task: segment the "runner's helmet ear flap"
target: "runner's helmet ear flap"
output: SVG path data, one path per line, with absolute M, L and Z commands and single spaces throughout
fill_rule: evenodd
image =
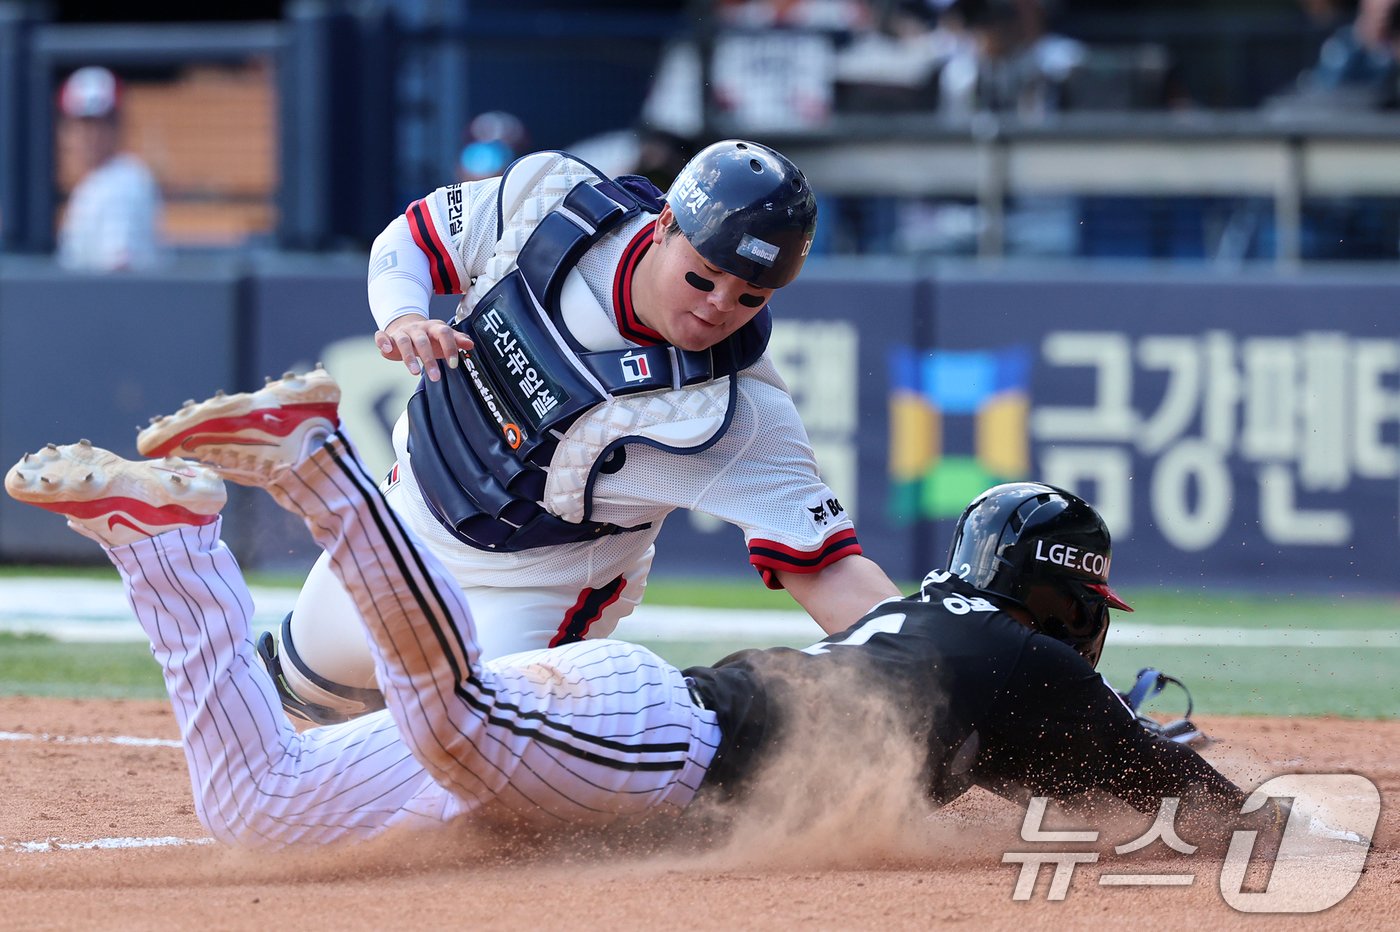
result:
M 1087 502 L 1064 490 L 1040 483 L 1020 482 L 995 486 L 973 501 L 958 520 L 946 568 L 980 591 L 1013 603 L 1030 613 L 1035 629 L 1074 647 L 1093 666 L 1098 662 L 1109 625 L 1109 609 L 1133 611 L 1107 584 L 1112 552 L 1110 534 L 1101 517 Z
M 666 197 L 682 234 L 709 264 L 760 288 L 780 288 L 792 281 L 800 271 L 811 246 L 817 219 L 816 200 L 804 174 L 790 161 L 775 150 L 757 143 L 730 139 L 710 145 L 691 159 L 679 173 Z

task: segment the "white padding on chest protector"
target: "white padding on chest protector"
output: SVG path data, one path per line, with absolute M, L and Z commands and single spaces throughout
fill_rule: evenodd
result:
M 559 301 L 564 326 L 574 338 L 590 350 L 596 351 L 626 348 L 628 344 L 618 331 L 610 312 L 604 309 L 577 268 L 572 268 L 568 272 L 561 290 Z
M 578 523 L 586 520 L 584 492 L 592 468 L 605 448 L 616 441 L 632 438 L 652 440 L 679 453 L 694 449 L 714 437 L 724 425 L 731 376 L 690 388 L 611 399 L 588 411 L 571 425 L 556 449 L 549 468 L 543 503 L 548 510 L 567 521 Z
M 486 293 L 514 268 L 521 248 L 539 223 L 577 184 L 599 180 L 600 176 L 586 165 L 562 153 L 541 152 L 525 156 L 513 163 L 502 180 L 499 195 L 499 204 L 503 225 L 493 253 L 481 271 L 477 272 L 458 310 L 456 321 L 464 318 Z

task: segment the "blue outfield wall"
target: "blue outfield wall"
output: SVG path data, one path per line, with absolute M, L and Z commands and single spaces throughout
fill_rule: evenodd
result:
M 1393 307 L 1400 274 L 1345 273 L 1192 275 L 1124 271 L 951 267 L 922 271 L 886 263 L 816 263 L 775 302 L 774 355 L 799 407 L 829 484 L 855 517 L 862 545 L 898 579 L 915 579 L 939 561 L 954 517 L 974 493 L 998 480 L 1037 477 L 1075 489 L 1094 501 L 1116 531 L 1116 580 L 1186 589 L 1226 587 L 1395 591 L 1400 559 L 1400 329 Z M 357 256 L 264 257 L 251 264 L 189 267 L 157 276 L 97 278 L 66 275 L 45 262 L 5 260 L 0 277 L 0 466 L 45 443 L 84 437 L 130 454 L 135 426 L 191 397 L 260 385 L 261 377 L 323 361 L 344 385 L 343 416 L 375 473 L 391 465 L 389 432 L 417 380 L 377 356 L 364 294 L 364 260 Z M 314 555 L 306 534 L 258 493 L 235 489 L 226 513 L 225 534 L 247 565 L 301 569 Z M 739 531 L 702 516 L 677 512 L 666 524 L 658 549 L 657 574 L 752 576 Z M 0 498 L 0 561 L 93 560 L 94 550 L 51 517 Z
M 243 356 L 246 309 L 239 300 L 239 277 L 230 269 L 208 268 L 186 273 L 155 276 L 88 277 L 62 274 L 48 264 L 7 259 L 0 267 L 0 469 L 6 470 L 23 455 L 51 442 L 64 443 L 84 438 L 124 455 L 135 456 L 136 426 L 146 424 L 152 415 L 173 410 L 203 386 L 234 383 Z M 68 562 L 101 559 L 91 543 L 68 530 L 58 518 L 0 495 L 0 560 L 55 561 Z M 239 530 L 230 528 L 229 543 L 238 544 Z
M 929 365 L 988 379 L 989 359 L 1027 361 L 996 389 L 978 392 L 947 378 L 924 396 L 931 410 L 947 409 L 961 469 L 927 470 L 931 505 L 966 496 L 989 476 L 1016 464 L 1009 451 L 1029 450 L 1028 474 L 1074 489 L 1094 502 L 1115 532 L 1115 578 L 1129 583 L 1162 584 L 1188 591 L 1224 585 L 1263 588 L 1282 594 L 1299 590 L 1394 591 L 1400 587 L 1400 320 L 1395 309 L 1400 280 L 1395 274 L 1227 275 L 972 273 L 941 274 L 933 284 L 934 346 Z M 1000 434 L 977 443 L 977 425 L 999 416 Z M 1007 418 L 1008 398 L 1024 404 L 1023 418 Z

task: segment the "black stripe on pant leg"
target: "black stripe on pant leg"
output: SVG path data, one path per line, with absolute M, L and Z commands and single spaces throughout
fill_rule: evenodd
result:
M 344 577 L 350 567 L 346 565 L 346 559 L 354 568 L 364 589 L 365 571 L 360 564 L 360 554 L 346 534 L 345 529 L 349 522 L 334 513 L 319 489 L 306 478 L 293 473 L 291 475 L 310 498 L 314 499 L 316 506 L 311 508 L 297 498 L 295 490 L 289 486 L 289 480 L 282 480 L 280 488 L 295 509 L 299 511 L 312 523 L 342 543 L 340 558 L 333 561 L 338 572 Z M 367 522 L 355 522 L 363 528 L 358 532 L 372 545 L 364 548 L 372 556 L 379 571 L 385 578 L 394 576 L 382 559 L 382 550 L 392 550 L 387 541 L 379 541 L 384 546 L 374 546 L 374 536 L 363 527 Z M 344 490 L 334 474 L 326 469 L 322 461 L 315 461 L 311 465 L 318 470 L 325 483 L 329 483 L 339 498 L 361 491 L 350 476 L 352 492 Z M 476 751 L 482 763 L 499 772 L 504 772 L 489 757 L 481 753 L 471 738 L 458 728 L 458 732 Z M 458 763 L 469 776 L 485 787 L 489 783 L 458 757 Z M 336 519 L 341 530 L 333 531 L 320 519 L 327 516 Z M 401 590 L 395 589 L 389 593 L 399 605 L 399 609 L 405 611 Z M 422 711 L 422 720 L 427 721 L 426 710 L 422 710 L 422 697 L 414 693 L 412 698 Z M 447 754 L 439 736 L 429 728 L 429 737 Z M 381 615 L 375 597 L 371 594 L 369 608 L 377 615 Z M 395 634 L 379 617 L 379 623 L 392 642 Z M 463 787 L 464 795 L 477 796 L 475 792 Z M 425 653 L 422 644 L 417 644 L 418 650 Z M 394 644 L 394 650 L 401 652 L 402 648 Z
M 578 732 L 566 725 L 551 720 L 543 713 L 522 711 L 516 706 L 503 702 L 488 704 L 464 689 L 460 668 L 449 652 L 447 659 L 457 679 L 454 689 L 461 698 L 479 709 L 490 722 L 522 736 L 532 737 L 590 762 L 625 770 L 639 769 L 644 770 L 681 769 L 683 762 L 630 762 L 616 761 L 582 749 L 495 715 L 497 709 L 514 712 L 524 719 L 537 721 L 563 732 L 568 736 L 606 749 L 635 754 L 687 753 L 689 742 L 631 746 L 605 738 Z M 452 616 L 415 548 L 411 545 L 398 520 L 371 483 L 367 493 L 357 482 L 356 487 L 364 495 L 373 519 L 413 595 L 424 610 L 424 616 L 446 653 L 449 640 L 463 646 L 453 625 L 454 637 L 449 638 L 442 629 L 442 617 L 450 620 Z M 392 539 L 380 513 L 381 507 L 402 538 L 405 546 L 434 596 L 443 615 L 439 617 L 429 611 L 422 592 L 407 572 L 406 562 L 397 542 Z M 333 460 L 354 482 L 357 478 L 356 473 L 332 445 L 328 450 Z M 474 685 L 484 693 L 491 693 L 472 673 L 468 685 Z
M 458 695 L 487 717 L 490 722 L 522 736 L 537 735 L 548 743 L 558 741 L 491 713 L 498 711 L 515 713 L 520 719 L 539 722 L 562 732 L 567 736 L 610 750 L 638 754 L 668 754 L 689 752 L 689 741 L 649 745 L 632 745 L 576 730 L 562 723 L 551 720 L 545 713 L 523 711 L 515 704 L 498 699 L 495 691 L 486 686 L 474 674 L 468 677 L 468 683 L 493 700 L 489 706 L 477 697 L 457 690 Z M 370 511 L 385 539 L 386 546 L 395 551 L 395 561 L 402 569 L 405 564 L 378 513 L 381 509 L 402 536 L 405 548 L 430 586 L 447 619 L 452 619 L 452 613 L 432 582 L 432 577 L 404 531 L 395 512 L 386 504 L 366 474 L 362 473 L 357 485 L 370 507 Z M 340 467 L 354 480 L 355 474 L 343 459 L 332 450 L 332 456 Z M 425 610 L 424 615 L 435 628 L 435 634 L 441 643 L 445 638 L 433 615 Z M 579 756 L 598 762 L 608 762 L 579 749 L 558 745 L 577 752 Z M 612 761 L 611 765 L 624 770 L 633 767 L 629 762 Z M 416 598 L 422 603 L 422 592 L 406 577 Z M 450 625 L 454 634 L 458 634 L 455 625 Z M 460 674 L 460 668 L 454 665 L 454 672 Z M 632 708 L 633 713 L 645 710 Z M 462 683 L 459 674 L 456 682 Z M 650 764 L 643 769 L 653 769 Z
M 165 634 L 166 625 L 161 622 L 164 598 L 151 582 L 139 555 L 129 551 L 129 560 L 122 559 L 123 567 L 133 589 L 141 586 L 149 590 L 159 605 L 148 607 L 152 614 L 148 623 L 154 632 L 150 640 L 168 657 L 166 662 L 179 668 L 179 675 L 189 688 L 189 696 L 170 695 L 172 706 L 180 702 L 185 720 L 189 725 L 190 736 L 187 742 L 182 726 L 182 745 L 193 772 L 191 776 L 192 783 L 212 775 L 212 756 L 209 752 L 207 739 L 194 722 L 195 715 L 190 711 L 190 704 L 198 700 L 192 681 L 184 672 L 184 663 L 176 663 L 169 637 Z M 217 820 L 225 833 L 230 831 L 229 822 L 220 805 L 212 811 L 201 806 L 207 827 L 216 832 L 222 830 L 213 824 Z M 188 658 L 191 652 L 184 637 L 178 637 L 177 643 L 183 657 Z M 197 802 L 201 799 L 196 786 L 192 785 L 191 791 Z M 163 614 L 173 622 L 174 617 L 167 609 Z M 134 603 L 132 609 L 142 616 Z M 202 754 L 203 766 L 198 760 Z
M 357 482 L 355 474 L 344 469 L 344 463 L 340 464 L 341 474 L 350 482 L 351 491 L 347 492 L 334 474 L 326 469 L 323 461 L 317 461 L 314 466 L 336 491 L 337 495 L 343 497 L 359 493 L 364 508 L 353 508 L 358 517 L 362 512 L 372 512 L 375 506 L 388 507 L 374 483 L 362 472 L 363 481 Z M 388 579 L 394 575 L 381 558 L 381 551 L 388 550 L 391 554 L 396 552 L 391 540 L 382 537 L 377 544 L 368 522 L 357 520 L 358 532 L 370 545 L 367 549 L 372 553 L 381 574 Z M 507 773 L 491 755 L 483 751 L 473 736 L 463 731 L 458 723 L 449 721 L 461 738 L 472 748 L 474 756 L 473 760 L 506 777 Z M 472 765 L 472 761 L 466 760 L 459 756 L 448 754 L 441 738 L 434 729 L 428 728 L 428 737 L 436 743 L 446 756 L 453 758 L 466 775 L 476 782 L 478 789 L 485 790 L 491 782 L 482 777 Z M 297 477 L 309 494 L 317 500 L 323 510 L 329 510 L 329 506 L 316 488 L 308 483 L 304 477 Z M 349 556 L 359 570 L 359 559 L 351 541 L 343 535 L 337 535 L 345 545 L 344 549 L 350 551 Z M 461 791 L 461 795 L 479 799 L 481 794 L 475 789 L 465 786 L 454 780 Z M 415 693 L 411 696 L 412 702 L 422 710 L 422 721 L 428 721 L 428 716 L 422 705 L 422 696 Z M 401 591 L 396 590 L 392 594 L 400 609 L 405 610 Z M 483 736 L 499 743 L 499 739 L 492 737 L 488 729 L 483 728 Z M 393 633 L 380 618 L 380 623 L 392 641 Z M 375 598 L 371 596 L 371 607 L 377 614 L 379 610 L 374 604 Z M 351 455 L 347 460 L 353 465 L 360 465 Z M 418 642 L 417 649 L 426 655 L 423 645 Z M 346 568 L 337 561 L 337 566 L 343 573 Z M 402 563 L 399 563 L 400 576 L 404 576 Z M 334 449 L 336 445 L 328 442 L 328 449 Z M 422 611 L 423 617 L 431 617 L 427 611 Z M 339 443 L 346 443 L 342 434 Z M 402 649 L 395 645 L 395 651 Z M 420 610 L 424 608 L 420 600 Z M 485 715 L 481 719 L 485 724 Z
M 609 604 L 618 596 L 625 585 L 625 578 L 620 575 L 603 586 L 595 589 L 590 589 L 581 606 L 566 617 L 558 639 L 549 643 L 551 647 L 572 643 L 582 640 L 587 631 L 601 616 L 605 606 Z
M 231 744 L 221 725 L 220 716 L 232 725 L 218 689 L 218 677 L 210 672 L 210 659 L 205 650 L 207 643 L 196 634 L 200 648 L 195 654 L 203 669 L 206 686 L 199 704 L 209 710 L 208 719 L 214 730 L 218 753 L 213 755 L 208 754 L 206 737 L 201 730 L 201 742 L 205 747 L 209 767 L 204 776 L 211 780 L 219 768 L 214 765 L 215 760 L 231 760 L 230 748 L 242 749 L 241 744 Z M 226 763 L 223 769 L 228 781 L 229 793 L 215 793 L 219 808 L 219 816 L 229 831 L 234 831 L 233 826 L 241 823 L 255 835 L 264 840 L 271 840 L 256 826 L 251 824 L 232 799 L 233 776 Z M 172 578 L 173 568 L 162 546 L 153 546 L 157 566 L 171 593 L 179 597 L 187 609 L 186 617 L 194 620 L 195 614 L 190 608 L 187 596 Z M 152 583 L 150 589 L 172 620 L 178 616 L 166 605 L 165 593 Z M 181 638 L 185 658 L 191 657 L 190 649 Z M 201 627 L 206 623 L 202 611 L 195 623 Z M 232 805 L 232 817 L 224 812 Z M 247 770 L 246 757 L 243 764 Z

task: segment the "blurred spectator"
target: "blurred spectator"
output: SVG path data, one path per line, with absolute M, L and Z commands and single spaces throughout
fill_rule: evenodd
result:
M 610 131 L 580 140 L 564 149 L 610 178 L 633 173 L 645 177 L 663 191 L 668 190 L 680 170 L 695 153 L 696 147 L 690 139 L 650 127 L 642 127 Z
M 1275 111 L 1316 110 L 1371 110 L 1393 105 L 1396 74 L 1396 56 L 1393 47 L 1395 0 L 1298 0 L 1304 11 L 1317 27 L 1328 32 L 1314 66 L 1301 73 L 1294 88 L 1268 101 L 1268 108 Z
M 933 110 L 937 107 L 939 70 L 951 57 L 964 50 L 969 41 L 963 32 L 937 26 L 937 11 L 950 0 L 897 0 L 886 5 L 870 29 L 854 34 L 849 43 L 836 52 L 837 108 L 851 112 Z
M 672 134 L 654 130 L 646 130 L 639 133 L 638 157 L 631 172 L 644 176 L 663 191 L 667 191 L 680 171 L 696 152 L 697 148 L 690 140 Z
M 501 141 L 470 141 L 461 151 L 457 168 L 458 181 L 466 182 L 475 181 L 498 176 L 515 159 L 515 151 Z
M 1047 0 L 956 0 L 948 6 L 944 18 L 945 26 L 966 39 L 942 70 L 940 78 L 940 109 L 949 116 L 962 117 L 986 111 L 1014 114 L 1032 119 L 1061 109 L 1064 88 L 1073 71 L 1084 61 L 1088 50 L 1082 42 L 1047 31 Z
M 107 68 L 91 66 L 78 69 L 64 82 L 60 94 L 60 108 L 63 118 L 62 131 L 70 134 L 82 174 L 66 206 L 58 236 L 58 261 L 66 268 L 101 272 L 150 268 L 160 264 L 164 256 L 158 235 L 163 203 L 152 172 L 135 155 L 121 151 L 121 84 Z
M 467 126 L 467 141 L 459 156 L 457 171 L 458 180 L 465 182 L 476 181 L 500 175 L 528 145 L 528 133 L 518 117 L 504 111 L 488 111 L 474 117 Z
M 695 140 L 704 134 L 706 98 L 716 114 L 731 121 L 730 131 L 756 133 L 810 129 L 824 124 L 831 113 L 834 76 L 834 46 L 840 41 L 870 30 L 873 19 L 872 0 L 719 0 L 713 6 L 715 32 L 704 37 L 709 44 L 709 86 L 703 87 L 706 69 L 702 65 L 702 42 L 691 38 L 680 39 L 663 50 L 656 75 L 643 106 L 642 123 L 682 139 Z

